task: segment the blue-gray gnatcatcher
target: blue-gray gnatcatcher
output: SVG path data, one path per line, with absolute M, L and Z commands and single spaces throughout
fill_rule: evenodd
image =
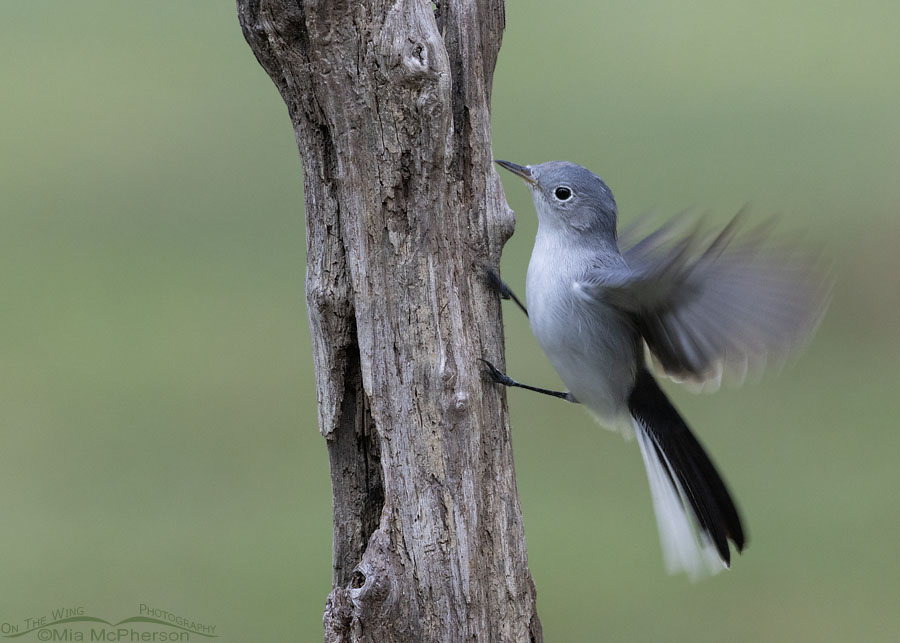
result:
M 502 384 L 527 388 L 584 404 L 602 424 L 636 435 L 647 473 L 667 569 L 697 578 L 730 566 L 730 540 L 739 553 L 745 545 L 745 534 L 737 508 L 711 460 L 655 380 L 645 362 L 645 343 L 657 370 L 676 379 L 708 386 L 727 380 L 740 381 L 769 362 L 782 360 L 811 336 L 826 307 L 831 287 L 817 255 L 794 244 L 767 243 L 768 225 L 739 234 L 740 214 L 714 236 L 677 218 L 638 241 L 617 238 L 617 205 L 609 188 L 596 174 L 570 162 L 551 162 L 527 167 L 499 160 L 497 164 L 526 180 L 540 221 L 527 274 L 527 310 L 534 335 L 569 391 L 560 393 L 519 383 L 486 362 L 490 377 Z M 492 282 L 506 298 L 513 295 L 494 273 Z

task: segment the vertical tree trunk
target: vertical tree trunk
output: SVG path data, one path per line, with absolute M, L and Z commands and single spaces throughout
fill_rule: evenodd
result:
M 498 301 L 479 281 L 479 265 L 495 265 L 515 223 L 491 163 L 490 88 L 504 23 L 503 0 L 395 0 L 238 0 L 239 17 L 246 39 L 286 101 L 303 162 L 307 224 L 307 300 L 314 348 L 320 428 L 328 444 L 334 501 L 333 587 L 325 611 L 325 641 L 542 641 L 533 582 L 529 572 L 503 390 L 480 379 L 479 356 L 501 361 L 503 340 Z

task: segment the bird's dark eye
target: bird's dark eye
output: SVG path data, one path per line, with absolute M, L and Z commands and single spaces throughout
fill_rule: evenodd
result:
M 560 186 L 555 189 L 554 194 L 557 199 L 561 201 L 566 201 L 572 197 L 572 192 L 570 188 L 565 186 Z

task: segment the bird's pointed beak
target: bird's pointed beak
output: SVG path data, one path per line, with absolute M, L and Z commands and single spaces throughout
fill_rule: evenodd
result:
M 535 179 L 529 167 L 527 166 L 523 166 L 504 160 L 495 160 L 495 162 L 503 168 L 522 178 L 528 183 L 532 185 L 536 184 Z

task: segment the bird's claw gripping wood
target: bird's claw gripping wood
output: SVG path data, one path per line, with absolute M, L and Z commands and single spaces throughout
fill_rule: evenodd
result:
M 509 387 L 517 387 L 555 397 L 577 404 L 577 400 L 568 392 L 555 391 L 523 384 L 513 379 L 498 369 L 492 364 L 486 360 L 480 358 L 480 361 L 485 365 L 484 372 L 486 376 L 494 382 Z
M 505 300 L 512 300 L 522 311 L 528 317 L 528 312 L 525 306 L 513 292 L 505 282 L 503 282 L 497 270 L 484 264 L 481 271 L 482 281 L 492 290 L 498 293 L 501 298 Z

